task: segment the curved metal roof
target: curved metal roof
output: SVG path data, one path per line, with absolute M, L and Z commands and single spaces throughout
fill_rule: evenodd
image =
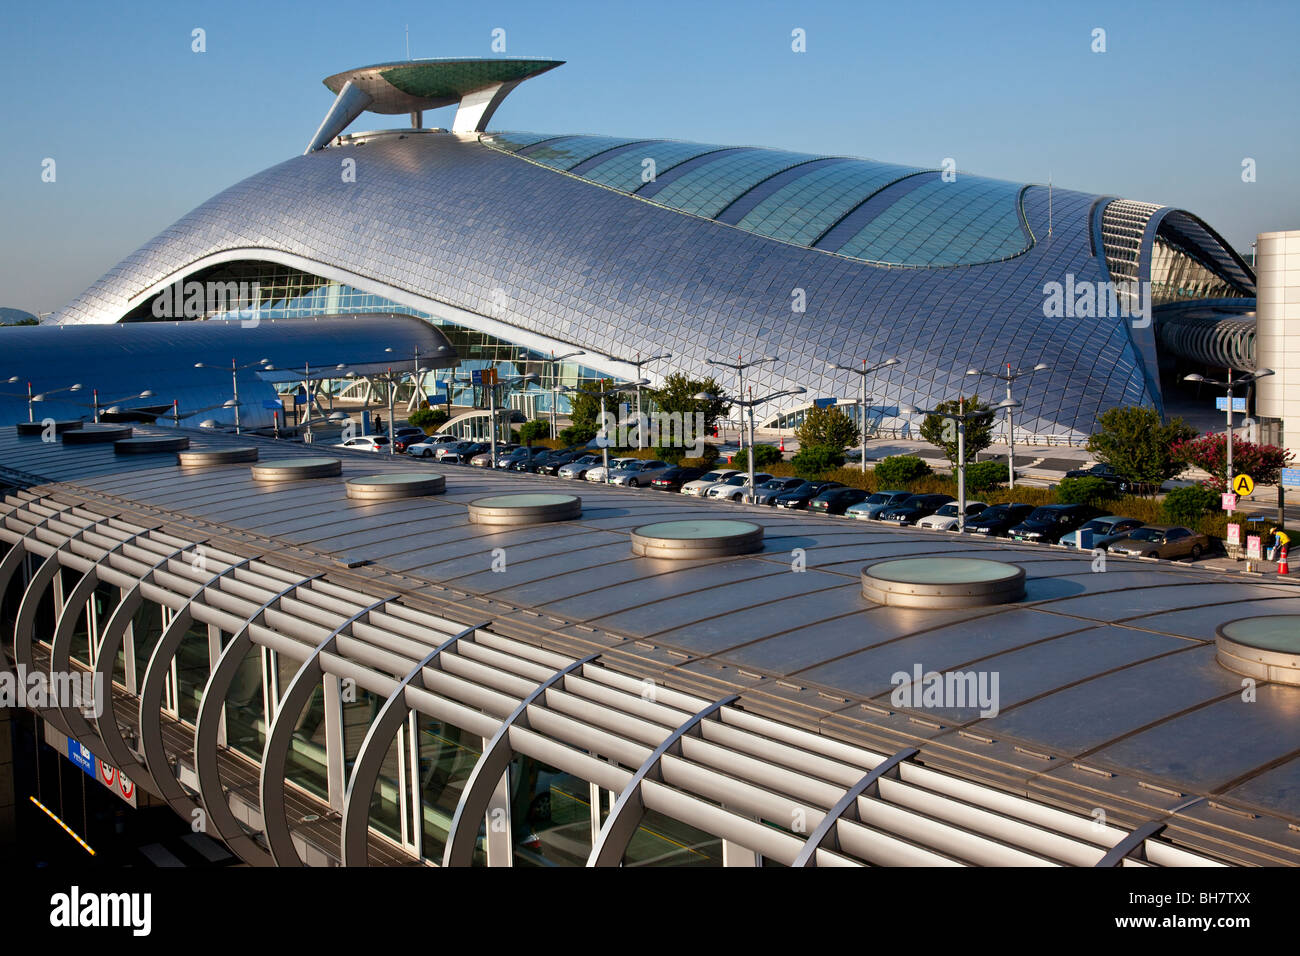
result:
M 62 615 L 52 637 L 35 635 L 32 610 L 60 566 L 73 599 L 101 580 L 176 612 L 142 676 L 154 686 L 118 688 L 109 711 L 92 725 L 73 708 L 49 716 L 186 816 L 201 798 L 214 821 L 229 796 L 261 819 L 262 842 L 225 817 L 217 831 L 245 856 L 294 864 L 296 836 L 314 859 L 364 863 L 371 769 L 412 709 L 489 742 L 461 796 L 444 861 L 467 863 L 485 795 L 501 776 L 497 756 L 521 752 L 614 793 L 633 793 L 633 825 L 643 807 L 785 864 L 1199 865 L 1209 860 L 1291 864 L 1300 859 L 1293 723 L 1300 689 L 1260 680 L 1255 701 L 1242 703 L 1240 677 L 1215 663 L 1214 625 L 1225 620 L 1292 611 L 1296 587 L 1162 562 L 1111 558 L 1104 574 L 1067 550 L 790 514 L 630 489 L 584 486 L 582 516 L 557 524 L 502 529 L 470 522 L 468 504 L 485 495 L 560 488 L 560 479 L 448 469 L 446 495 L 404 501 L 362 502 L 345 496 L 347 478 L 414 466 L 341 451 L 341 477 L 268 486 L 251 479 L 247 464 L 183 471 L 170 455 L 124 460 L 104 446 L 66 447 L 0 432 L 0 474 L 29 488 L 6 499 L 0 537 L 12 547 L 0 568 L 2 590 L 28 553 L 51 560 L 31 579 L 8 653 L 29 667 L 64 666 L 76 613 Z M 284 785 L 284 749 L 301 706 L 284 706 L 267 728 L 261 786 L 223 788 L 219 773 L 247 779 L 247 764 L 217 748 L 222 696 L 204 704 L 186 726 L 148 707 L 191 620 L 221 631 L 209 689 L 255 647 L 269 647 L 291 660 L 298 694 L 327 677 L 352 680 L 397 715 L 361 745 L 350 781 L 340 759 L 329 758 L 330 790 L 318 798 Z M 882 559 L 957 553 L 1016 564 L 1027 572 L 1025 598 L 1002 607 L 931 610 L 875 605 L 862 596 L 859 569 Z M 743 557 L 682 562 L 635 556 L 628 532 L 650 522 L 738 515 L 765 527 L 765 550 Z M 999 712 L 892 700 L 896 673 L 915 669 L 999 674 Z M 109 677 L 128 611 L 116 615 L 96 664 Z M 244 438 L 276 458 L 319 455 L 318 450 Z M 370 854 L 400 864 L 404 853 L 371 830 Z M 808 555 L 806 571 L 791 572 L 790 547 Z M 234 437 L 195 434 L 194 440 L 222 448 Z M 489 570 L 494 549 L 506 549 L 505 571 Z

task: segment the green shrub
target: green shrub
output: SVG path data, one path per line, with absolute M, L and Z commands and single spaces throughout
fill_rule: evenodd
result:
M 682 467 L 688 468 L 711 469 L 713 461 L 702 457 L 682 457 L 677 464 Z
M 967 489 L 971 491 L 984 491 L 991 490 L 1006 482 L 1008 474 L 1006 464 L 994 461 L 986 461 L 966 465 L 965 472 Z
M 653 457 L 671 464 L 676 465 L 683 461 L 684 449 L 680 447 L 670 447 L 658 446 L 653 449 Z
M 910 455 L 889 456 L 879 462 L 873 469 L 878 487 L 884 488 L 894 488 L 906 485 L 918 479 L 932 474 L 932 468 L 919 457 Z
M 408 417 L 408 422 L 411 426 L 421 428 L 428 432 L 439 427 L 449 419 L 445 410 L 422 407 L 411 413 Z
M 1066 504 L 1083 504 L 1097 506 L 1112 497 L 1114 493 L 1111 485 L 1101 478 L 1093 476 L 1086 476 L 1077 478 L 1063 478 L 1056 488 L 1057 503 Z
M 585 444 L 595 438 L 599 431 L 599 427 L 578 424 L 564 428 L 559 433 L 559 439 L 565 447 Z
M 534 419 L 523 424 L 518 430 L 521 442 L 530 446 L 536 442 L 549 436 L 550 427 L 548 422 L 539 419 Z
M 784 457 L 779 449 L 770 445 L 757 445 L 754 452 L 755 468 L 762 468 L 783 461 Z M 733 468 L 742 469 L 748 469 L 750 450 L 746 448 L 739 451 L 733 456 L 731 464 Z
M 1212 490 L 1200 485 L 1192 485 L 1171 490 L 1166 496 L 1161 507 L 1162 518 L 1168 523 L 1193 526 L 1220 506 L 1220 495 Z
M 828 471 L 843 465 L 845 460 L 843 450 L 838 447 L 822 445 L 812 445 L 804 448 L 792 458 L 791 462 L 797 476 L 808 478 L 819 478 Z

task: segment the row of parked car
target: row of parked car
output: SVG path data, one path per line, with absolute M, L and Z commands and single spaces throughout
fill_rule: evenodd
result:
M 951 495 L 889 490 L 869 492 L 832 481 L 818 481 L 756 473 L 752 494 L 747 472 L 728 468 L 710 470 L 672 465 L 661 460 L 610 457 L 608 483 L 616 486 L 641 487 L 718 500 L 743 501 L 768 506 L 934 530 L 957 531 L 959 505 Z M 990 505 L 980 501 L 966 502 L 966 533 L 1038 543 L 1059 543 L 1077 547 L 1099 548 L 1122 554 L 1150 557 L 1197 559 L 1209 549 L 1208 537 L 1185 527 L 1148 525 L 1135 518 L 1105 514 L 1091 506 L 1062 504 L 1037 506 L 1018 502 Z M 498 443 L 496 462 L 491 462 L 491 445 L 443 435 L 425 436 L 421 429 L 399 428 L 393 442 L 396 450 L 412 456 L 454 463 L 549 475 L 571 480 L 607 481 L 603 457 L 583 445 L 558 450 Z M 375 451 L 386 450 L 388 439 L 380 436 L 343 442 L 343 447 L 369 447 Z

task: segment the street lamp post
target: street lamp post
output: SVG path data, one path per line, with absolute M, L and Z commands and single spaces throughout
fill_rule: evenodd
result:
M 919 409 L 910 405 L 900 405 L 899 412 L 903 415 L 935 415 L 955 422 L 957 434 L 958 523 L 958 533 L 964 533 L 966 516 L 965 472 L 965 433 L 967 421 L 991 416 L 997 410 L 1009 410 L 1019 407 L 1019 403 L 1006 399 L 986 411 L 968 412 L 964 411 L 964 398 L 959 398 L 959 408 L 956 413 L 937 409 Z
M 240 366 L 237 363 L 236 359 L 232 358 L 230 365 L 232 380 L 232 392 L 234 401 L 235 429 L 237 434 L 241 434 L 240 406 L 237 382 L 237 372 L 244 369 L 262 366 L 270 365 L 270 359 L 263 359 Z M 196 361 L 194 368 L 219 368 L 223 367 Z
M 558 438 L 557 421 L 557 413 L 558 395 L 560 390 L 559 381 L 559 363 L 567 359 L 586 354 L 582 350 L 570 352 L 557 357 L 552 349 L 551 357 L 552 375 L 552 383 L 551 387 L 552 399 L 550 411 L 550 431 L 552 440 Z
M 1198 374 L 1191 374 L 1184 376 L 1184 381 L 1192 382 L 1220 387 L 1226 389 L 1226 414 L 1227 422 L 1226 445 L 1226 491 L 1232 492 L 1233 470 L 1233 396 L 1234 389 L 1253 384 L 1256 380 L 1275 374 L 1273 370 L 1266 368 L 1261 368 L 1246 374 L 1234 381 L 1230 367 L 1226 382 L 1210 379 Z
M 1007 371 L 982 371 L 972 368 L 967 370 L 966 376 L 985 376 L 995 378 L 1006 383 L 1006 401 L 1012 401 L 1012 384 L 1016 379 L 1040 371 L 1049 369 L 1048 365 L 1039 363 L 1032 367 L 1013 371 L 1011 366 L 1008 362 L 1005 367 Z M 1014 489 L 1014 423 L 1012 410 L 1007 408 L 1008 437 L 1008 487 Z
M 73 392 L 80 391 L 83 387 L 80 383 L 50 390 L 33 396 L 32 382 L 28 381 L 26 397 L 29 416 L 29 423 L 34 422 L 34 416 L 33 403 L 47 400 L 47 396 L 66 391 Z M 13 376 L 6 381 L 12 383 L 19 381 L 18 376 Z
M 153 390 L 147 390 L 118 399 L 103 403 L 99 403 L 97 389 L 92 389 L 92 398 L 93 420 L 97 425 L 100 420 L 100 409 L 104 408 L 111 412 L 115 412 L 115 406 L 120 402 L 139 398 L 146 399 L 154 396 Z
M 602 431 L 606 432 L 605 436 L 601 443 L 602 449 L 602 461 L 604 469 L 603 483 L 608 484 L 610 479 L 608 450 L 609 446 L 609 439 L 607 431 L 604 427 L 605 419 L 605 400 L 607 393 L 615 393 L 631 387 L 638 388 L 643 385 L 649 384 L 648 380 L 642 379 L 614 387 L 607 390 L 605 386 L 606 379 L 600 378 L 600 391 L 565 386 L 561 389 L 566 393 L 573 393 L 584 394 L 598 398 L 602 424 Z
M 868 375 L 882 368 L 899 364 L 899 360 L 895 358 L 890 358 L 873 366 L 867 367 L 866 359 L 862 359 L 862 368 L 834 363 L 828 363 L 829 367 L 840 370 L 851 372 L 860 376 L 861 382 L 860 401 L 861 455 L 860 468 L 865 475 L 865 465 L 867 434 L 866 425 L 867 391 L 866 384 Z
M 752 500 L 756 493 L 755 482 L 754 408 L 778 398 L 806 393 L 806 388 L 799 387 L 766 395 L 756 400 L 752 396 L 752 387 L 748 399 L 731 399 L 732 403 L 740 406 L 748 411 L 749 427 L 748 480 L 749 495 Z M 716 401 L 718 397 L 706 392 L 700 392 L 691 397 L 697 400 L 706 401 Z
M 504 380 L 499 383 L 495 382 L 487 386 L 489 401 L 489 423 L 490 453 L 489 468 L 495 470 L 497 466 L 497 427 L 495 397 L 497 386 L 509 386 L 523 382 L 536 381 L 538 377 L 536 373 L 528 373 L 523 375 Z
M 643 359 L 639 352 L 636 360 L 624 360 L 629 364 L 635 367 L 637 372 L 636 390 L 637 442 L 637 449 L 644 447 L 643 440 L 643 425 L 641 395 L 641 384 L 649 381 L 643 378 L 642 371 L 644 366 L 656 361 L 672 358 L 672 353 L 665 353 Z
M 766 356 L 749 362 L 745 362 L 742 355 L 738 355 L 737 364 L 714 359 L 706 359 L 706 364 L 729 368 L 737 372 L 738 376 L 738 384 L 737 395 L 745 395 L 744 370 L 758 365 L 777 361 L 775 356 Z

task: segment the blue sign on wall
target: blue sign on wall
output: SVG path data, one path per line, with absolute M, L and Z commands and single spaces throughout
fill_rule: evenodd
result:
M 1244 412 L 1247 410 L 1246 405 L 1246 399 L 1243 397 L 1233 397 L 1233 412 Z M 1227 396 L 1221 396 L 1216 399 L 1216 409 L 1220 411 L 1227 411 Z
M 1282 486 L 1287 487 L 1300 488 L 1300 468 L 1283 468 L 1281 472 L 1280 482 Z
M 833 398 L 820 398 L 814 400 L 814 406 L 820 408 L 826 408 L 836 405 L 837 399 L 832 397 Z
M 482 369 L 473 369 L 471 372 L 471 384 L 477 386 L 482 385 Z
M 97 777 L 96 759 L 91 751 L 78 741 L 72 738 L 67 739 L 68 758 L 86 773 L 93 777 Z

